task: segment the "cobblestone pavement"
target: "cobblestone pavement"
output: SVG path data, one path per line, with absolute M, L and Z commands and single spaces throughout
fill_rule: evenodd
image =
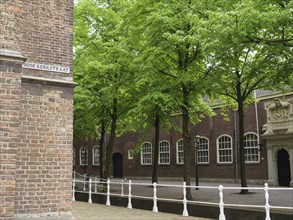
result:
M 95 203 L 90 204 L 86 202 L 81 202 L 75 201 L 77 202 L 73 202 L 73 206 L 72 217 L 66 216 L 57 216 L 38 218 L 29 218 L 32 220 L 164 220 L 212 220 L 208 218 L 190 217 L 184 217 L 181 215 L 172 214 L 160 212 L 156 213 L 151 211 L 151 210 L 129 209 L 125 207 L 109 206 L 102 204 L 93 204 Z
M 99 204 L 90 204 L 83 202 L 73 202 L 73 218 L 76 220 L 143 220 L 141 219 L 150 220 L 162 220 L 160 219 L 169 220 L 209 220 L 208 218 L 188 217 L 184 217 L 180 215 L 165 213 L 160 212 L 156 213 L 146 210 L 132 209 L 128 209 L 124 207 L 110 206 Z

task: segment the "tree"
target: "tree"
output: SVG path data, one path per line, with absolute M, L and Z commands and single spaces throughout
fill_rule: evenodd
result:
M 171 115 L 174 101 L 172 97 L 164 89 L 164 85 L 167 85 L 162 81 L 163 79 L 160 74 L 156 74 L 150 70 L 140 74 L 136 74 L 136 86 L 139 92 L 139 98 L 134 108 L 131 110 L 132 126 L 135 126 L 135 130 L 140 130 L 148 132 L 154 127 L 155 139 L 154 143 L 153 156 L 153 160 L 152 183 L 158 183 L 158 167 L 159 151 L 160 131 L 160 127 L 162 126 L 167 129 L 170 128 L 171 124 L 172 117 Z
M 207 6 L 206 4 L 192 1 L 163 1 L 148 0 L 144 1 L 133 1 L 134 3 L 129 10 L 130 17 L 125 20 L 126 26 L 125 30 L 131 37 L 132 44 L 141 46 L 145 57 L 152 66 L 154 72 L 159 73 L 169 82 L 168 87 L 168 92 L 176 101 L 173 105 L 180 109 L 182 117 L 182 134 L 184 146 L 184 180 L 189 186 L 191 183 L 191 171 L 190 167 L 191 143 L 190 131 L 189 130 L 190 122 L 194 123 L 198 122 L 202 112 L 210 113 L 209 109 L 205 103 L 201 101 L 201 97 L 204 93 L 204 89 L 207 82 L 207 76 L 211 69 L 207 64 L 208 59 L 203 52 L 201 46 L 200 34 L 201 26 L 206 17 L 203 13 Z M 187 198 L 192 200 L 190 188 L 187 189 Z
M 121 14 L 123 1 L 84 0 L 80 0 L 75 7 L 75 27 L 74 31 L 75 37 L 75 52 L 80 71 L 74 71 L 79 74 L 82 90 L 90 91 L 92 99 L 91 110 L 99 112 L 91 117 L 92 123 L 97 127 L 101 125 L 103 134 L 109 122 L 109 139 L 106 147 L 105 178 L 110 177 L 111 171 L 112 153 L 120 117 L 121 119 L 131 107 L 133 102 L 131 84 L 131 73 L 129 69 L 131 58 L 123 45 L 122 36 L 117 30 L 121 20 L 120 18 Z M 103 144 L 103 139 L 99 142 Z M 96 121 L 95 117 L 99 118 Z
M 291 50 L 285 45 L 278 45 L 278 48 L 268 48 L 268 41 L 261 44 L 249 39 L 258 39 L 260 35 L 264 36 L 268 35 L 265 22 L 271 14 L 271 10 L 274 9 L 274 14 L 278 11 L 273 4 L 268 3 L 272 1 L 248 1 L 220 3 L 221 10 L 209 13 L 210 23 L 208 33 L 211 43 L 208 45 L 217 60 L 218 66 L 214 71 L 214 75 L 218 81 L 217 89 L 221 95 L 221 100 L 227 104 L 236 108 L 239 122 L 238 124 L 239 134 L 239 152 L 241 187 L 247 187 L 245 167 L 244 136 L 244 107 L 252 101 L 252 91 L 259 89 L 279 89 L 284 81 L 286 74 L 282 73 L 283 67 L 288 65 L 288 59 Z M 278 16 L 274 16 L 269 18 L 278 20 Z M 249 190 L 243 189 L 241 193 L 247 193 Z M 266 19 L 261 18 L 266 16 Z
M 159 137 L 160 126 L 170 125 L 171 112 L 181 112 L 181 127 L 184 149 L 184 180 L 189 186 L 191 181 L 190 155 L 193 149 L 191 148 L 190 125 L 197 123 L 204 114 L 211 115 L 211 110 L 203 100 L 204 96 L 213 95 L 218 92 L 227 106 L 233 106 L 238 110 L 239 124 L 239 137 L 241 172 L 241 185 L 246 186 L 243 133 L 244 108 L 252 100 L 251 95 L 253 90 L 262 88 L 274 89 L 277 81 L 279 85 L 285 85 L 290 74 L 292 81 L 292 1 L 282 0 L 257 0 L 231 1 L 153 0 L 138 1 L 80 0 L 75 10 L 75 45 L 76 63 L 75 76 L 81 86 L 76 88 L 77 111 L 88 116 L 76 121 L 81 129 L 97 130 L 104 123 L 109 125 L 110 138 L 107 146 L 106 161 L 106 178 L 110 175 L 111 156 L 116 134 L 130 130 L 137 130 L 155 125 L 155 139 L 153 181 L 157 181 L 157 173 Z M 191 192 L 189 187 L 186 196 L 191 200 Z
M 100 178 L 103 178 L 104 168 L 104 149 L 105 137 L 107 129 L 109 122 L 109 118 L 104 112 L 106 109 L 102 102 L 92 89 L 92 82 L 91 78 L 87 74 L 87 68 L 88 62 L 83 58 L 90 58 L 86 56 L 78 50 L 76 50 L 74 64 L 74 81 L 79 84 L 75 87 L 74 94 L 74 140 L 87 140 L 96 139 L 99 141 L 100 157 Z
M 249 33 L 246 37 L 245 42 L 250 43 L 254 43 L 258 45 L 263 45 L 267 50 L 272 51 L 280 57 L 279 61 L 274 65 L 277 65 L 280 76 L 286 80 L 286 84 L 293 85 L 293 29 L 292 25 L 293 21 L 293 2 L 289 0 L 268 0 L 266 1 L 257 1 L 256 7 L 255 7 L 259 15 L 257 19 L 260 27 L 260 31 L 255 33 Z

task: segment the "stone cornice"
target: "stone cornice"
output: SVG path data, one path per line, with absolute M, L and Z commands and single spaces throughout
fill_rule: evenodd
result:
M 264 96 L 257 98 L 258 101 L 261 101 L 275 98 L 280 97 L 288 96 L 293 94 L 293 92 L 291 91 L 289 91 L 284 93 L 278 92 L 280 93 L 275 93 Z
M 0 49 L 0 59 L 8 60 L 13 61 L 17 60 L 23 62 L 27 59 L 27 58 L 23 56 L 21 52 L 12 50 L 4 49 Z
M 52 79 L 41 77 L 27 76 L 23 75 L 21 78 L 22 82 L 34 83 L 41 84 L 50 85 L 66 87 L 71 87 L 73 88 L 78 84 L 72 81 L 59 79 Z

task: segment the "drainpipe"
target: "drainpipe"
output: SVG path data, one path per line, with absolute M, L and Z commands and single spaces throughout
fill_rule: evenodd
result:
M 237 113 L 238 112 L 234 111 L 234 138 L 235 154 L 235 179 L 237 180 L 239 178 L 238 169 L 238 146 L 237 131 Z
M 260 146 L 259 143 L 260 145 L 260 140 L 259 142 L 260 138 L 259 126 L 258 113 L 257 105 L 256 96 L 257 98 L 256 94 L 256 90 L 254 90 L 254 95 L 255 101 L 254 105 L 255 103 L 255 108 L 256 122 L 256 130 L 258 137 L 258 146 Z

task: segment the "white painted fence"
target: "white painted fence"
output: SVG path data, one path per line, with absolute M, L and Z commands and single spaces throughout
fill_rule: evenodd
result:
M 126 181 L 124 178 L 120 181 L 107 179 L 100 179 L 96 177 L 90 178 L 85 175 L 79 174 L 74 171 L 73 184 L 73 188 L 72 201 L 75 201 L 75 192 L 88 193 L 88 203 L 92 203 L 92 194 L 106 195 L 106 205 L 109 206 L 111 205 L 110 200 L 111 195 L 119 196 L 124 197 L 128 197 L 128 203 L 127 208 L 132 209 L 132 205 L 131 198 L 140 198 L 153 200 L 153 212 L 158 212 L 159 209 L 157 203 L 158 200 L 163 201 L 181 201 L 183 204 L 183 209 L 182 216 L 189 216 L 187 207 L 187 203 L 215 205 L 219 206 L 219 220 L 226 220 L 224 212 L 224 207 L 233 207 L 256 208 L 261 208 L 265 210 L 266 216 L 265 220 L 271 220 L 270 216 L 270 212 L 271 208 L 277 209 L 288 210 L 293 210 L 292 204 L 288 204 L 291 206 L 271 206 L 269 202 L 269 192 L 275 190 L 285 190 L 289 193 L 293 195 L 293 188 L 274 188 L 268 187 L 267 183 L 264 184 L 264 187 L 249 187 L 245 188 L 241 187 L 224 187 L 222 184 L 217 187 L 213 186 L 188 186 L 184 181 L 182 185 L 174 185 L 162 184 L 152 183 L 154 184 L 146 183 L 135 183 L 130 180 Z M 233 204 L 225 204 L 224 199 L 223 192 L 226 190 L 242 190 L 240 189 L 257 190 L 262 190 L 264 193 L 264 197 L 265 205 L 255 205 Z M 189 188 L 195 189 L 196 187 L 200 189 L 218 190 L 219 194 L 219 203 L 208 202 L 198 201 L 188 201 L 186 197 L 186 189 Z M 171 187 L 180 188 L 182 191 L 183 199 L 182 200 L 167 198 L 157 198 L 158 187 Z M 132 186 L 147 186 L 152 187 L 153 191 L 153 196 L 144 196 L 132 195 Z M 98 187 L 103 188 L 106 186 L 107 192 L 98 192 Z M 76 190 L 76 184 L 81 185 L 83 190 L 81 191 Z M 126 195 L 124 194 L 125 186 L 128 186 L 128 194 Z M 120 194 L 115 193 L 111 193 L 111 190 L 120 191 Z

